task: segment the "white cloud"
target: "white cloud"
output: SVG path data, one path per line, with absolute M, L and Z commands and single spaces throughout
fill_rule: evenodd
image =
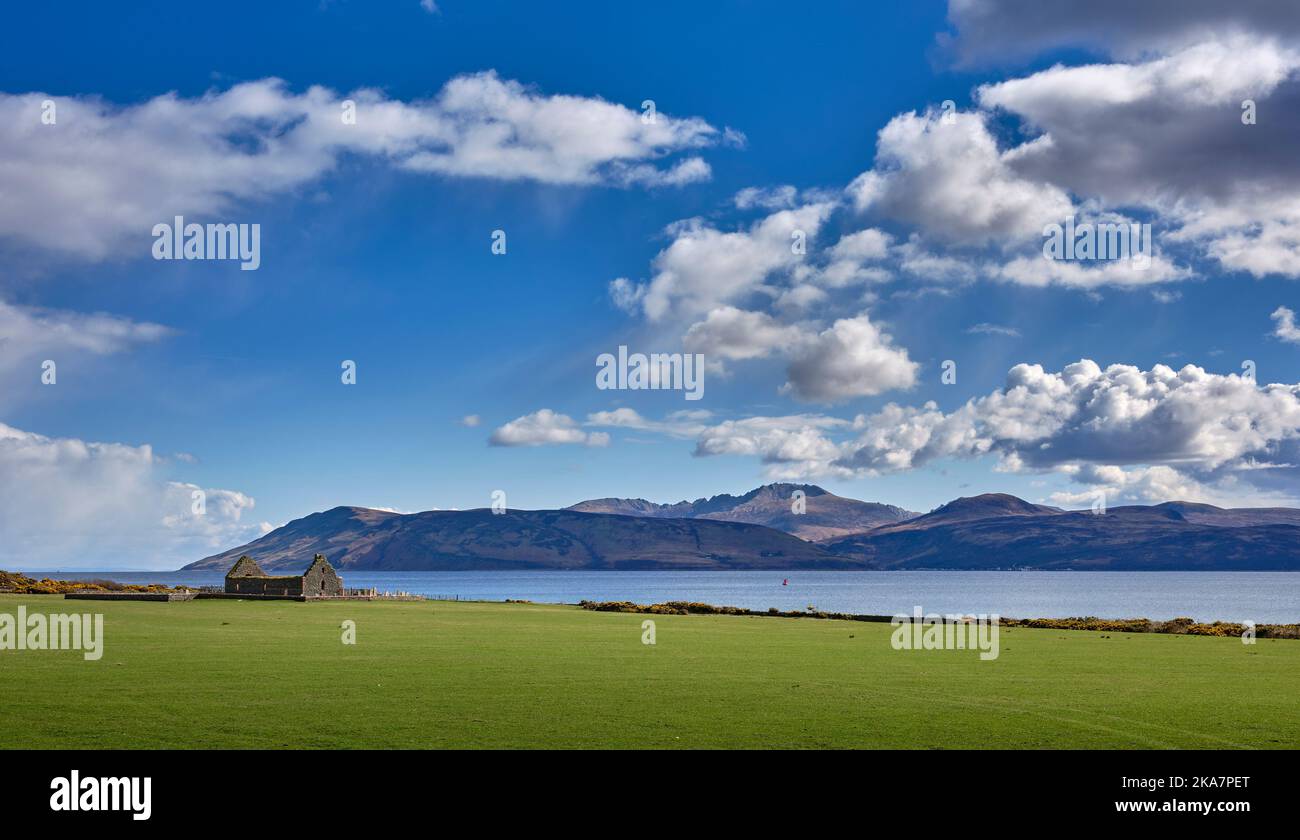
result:
M 489 443 L 494 446 L 534 446 L 564 444 L 577 444 L 593 447 L 603 447 L 609 444 L 609 434 L 597 432 L 589 433 L 583 431 L 571 417 L 545 408 L 511 421 L 494 430 L 489 439 Z
M 1257 278 L 1273 274 L 1294 278 L 1300 277 L 1300 204 L 1279 211 L 1276 218 L 1250 221 L 1244 219 L 1206 237 L 1207 254 L 1225 266 L 1247 272 Z
M 773 305 L 784 312 L 797 314 L 811 309 L 825 302 L 829 295 L 823 288 L 806 283 L 801 283 L 783 291 Z
M 711 413 L 706 410 L 683 410 L 671 413 L 662 422 L 647 419 L 631 408 L 622 407 L 614 410 L 590 413 L 585 424 L 589 426 L 619 428 L 659 433 L 678 438 L 693 438 L 705 430 Z
M 69 371 L 79 369 L 84 373 L 89 365 L 85 357 L 107 356 L 127 351 L 137 346 L 158 341 L 175 333 L 169 328 L 158 324 L 137 321 L 105 313 L 81 313 L 64 310 L 13 305 L 0 299 L 0 408 L 11 408 L 30 397 L 36 388 L 49 387 L 40 384 L 48 373 L 56 377 L 54 382 L 62 382 Z M 46 361 L 55 365 L 47 370 Z
M 957 257 L 935 253 L 924 248 L 914 239 L 900 245 L 896 250 L 899 257 L 899 269 L 905 273 L 928 283 L 957 284 L 973 282 L 984 269 L 982 265 L 965 257 Z
M 1270 316 L 1275 322 L 1275 327 L 1273 335 L 1283 341 L 1294 343 L 1300 343 L 1300 331 L 1295 322 L 1295 315 L 1294 311 L 1284 306 L 1279 306 Z
M 705 354 L 707 360 L 712 357 L 730 360 L 761 358 L 782 350 L 789 351 L 804 339 L 804 334 L 797 326 L 783 325 L 766 313 L 741 310 L 726 305 L 710 311 L 706 319 L 691 326 L 682 339 L 686 350 Z
M 675 240 L 654 259 L 655 274 L 645 289 L 634 289 L 625 281 L 615 280 L 610 290 L 616 302 L 640 302 L 647 317 L 658 321 L 673 315 L 698 315 L 722 305 L 740 302 L 746 297 L 764 288 L 764 283 L 774 274 L 792 269 L 805 259 L 795 248 L 795 234 L 802 232 L 807 241 L 813 240 L 832 209 L 830 203 L 819 203 L 776 212 L 758 221 L 745 231 L 722 232 L 698 219 L 686 220 L 668 229 Z
M 776 187 L 767 188 L 759 187 L 748 187 L 738 191 L 732 201 L 738 209 L 743 210 L 758 208 L 770 211 L 795 207 L 798 199 L 798 190 L 789 184 Z
M 124 351 L 137 345 L 157 341 L 172 334 L 172 330 L 162 325 L 138 321 L 103 313 L 84 314 L 71 311 L 13 305 L 0 299 L 0 373 L 10 372 L 20 365 L 66 354 L 108 355 Z
M 735 455 L 759 458 L 767 478 L 783 480 L 870 477 L 918 469 L 946 459 L 996 458 L 998 471 L 1058 473 L 1081 485 L 1081 491 L 1060 491 L 1053 499 L 1058 503 L 1092 502 L 1100 488 L 1111 503 L 1182 499 L 1215 503 L 1283 503 L 1300 458 L 1300 384 L 1257 385 L 1244 377 L 1209 373 L 1191 364 L 1177 370 L 1159 364 L 1145 371 L 1131 365 L 1112 365 L 1104 369 L 1086 358 L 1053 374 L 1034 364 L 1015 365 L 1002 388 L 945 412 L 932 400 L 915 407 L 892 404 L 850 420 L 819 414 L 750 417 L 711 424 L 708 417 L 649 420 L 627 408 L 590 416 L 590 425 L 618 426 L 696 440 L 696 456 Z
M 729 420 L 706 428 L 698 434 L 695 452 L 696 456 L 735 455 L 758 457 L 765 464 L 767 477 L 774 479 L 795 480 L 836 473 L 833 463 L 840 450 L 826 433 L 848 426 L 848 421 L 827 416 L 802 414 L 777 417 L 754 417 L 738 420 Z
M 1018 338 L 1022 335 L 1019 330 L 1015 328 L 984 322 L 968 327 L 965 333 L 976 335 L 993 335 Z
M 884 259 L 888 254 L 892 239 L 887 233 L 873 228 L 868 228 L 843 236 L 831 250 L 831 258 L 837 260 L 852 260 L 863 261 Z
M 851 424 L 848 420 L 817 414 L 801 414 L 772 417 L 753 417 L 713 423 L 710 412 L 697 410 L 676 411 L 657 421 L 646 418 L 634 410 L 626 407 L 590 414 L 587 419 L 588 426 L 627 429 L 658 434 L 677 439 L 696 439 L 695 456 L 733 455 L 759 457 L 766 466 L 766 476 L 775 479 L 794 479 L 827 474 L 838 471 L 831 464 L 840 451 L 828 436 L 833 432 L 847 430 Z M 852 471 L 840 469 L 839 473 L 848 476 Z
M 1104 369 L 1087 359 L 1050 374 L 1038 365 L 1019 364 L 1010 370 L 1005 387 L 945 415 L 930 402 L 919 409 L 890 406 L 878 414 L 859 418 L 860 438 L 846 447 L 839 464 L 869 473 L 914 467 L 941 458 L 999 454 L 1006 469 L 1050 469 L 1072 464 L 1167 466 L 1191 478 L 1231 471 L 1289 450 L 1300 437 L 1300 385 L 1273 384 L 1261 387 L 1241 376 L 1213 374 L 1191 364 L 1177 371 L 1160 364 L 1147 371 L 1128 365 L 1112 365 Z
M 73 438 L 50 438 L 0 424 L 0 531 L 6 535 L 0 546 L 0 567 L 34 569 L 173 568 L 260 535 L 258 525 L 243 521 L 245 513 L 254 507 L 254 500 L 243 493 L 168 480 L 164 463 L 148 445 L 89 442 Z M 202 491 L 205 513 L 195 513 L 194 492 Z
M 1054 504 L 1065 506 L 1078 505 L 1090 505 L 1101 495 L 1109 507 L 1121 504 L 1145 504 L 1179 500 L 1203 500 L 1214 496 L 1215 490 L 1185 476 L 1167 466 L 1141 467 L 1126 470 L 1114 465 L 1072 464 L 1061 467 L 1061 472 L 1087 488 L 1077 492 L 1062 491 L 1051 494 L 1049 500 Z
M 681 186 L 691 183 L 710 180 L 712 173 L 711 167 L 700 157 L 689 157 L 666 169 L 647 163 L 626 166 L 618 165 L 614 171 L 614 182 L 624 186 L 643 186 L 650 187 Z
M 878 229 L 868 228 L 842 236 L 836 244 L 826 251 L 824 266 L 809 266 L 800 278 L 806 288 L 811 288 L 810 282 L 829 289 L 838 289 L 860 284 L 885 282 L 893 278 L 890 272 L 879 264 L 890 256 L 892 237 Z
M 1138 268 L 1133 260 L 1123 259 L 1070 261 L 1046 258 L 1040 253 L 1034 256 L 1013 258 L 1004 264 L 989 268 L 990 275 L 1001 280 L 1031 287 L 1061 286 L 1087 290 L 1105 287 L 1137 287 L 1167 283 L 1192 277 L 1191 270 L 1176 265 L 1160 254 L 1153 255 L 1146 269 Z
M 981 114 L 954 111 L 946 116 L 934 111 L 923 114 L 909 113 L 896 116 L 878 134 L 875 167 L 854 180 L 847 189 L 858 210 L 874 212 L 913 225 L 935 240 L 966 244 L 1027 241 L 1040 237 L 1043 224 L 1064 218 L 1073 212 L 1073 204 L 1065 191 L 1044 179 L 1022 176 L 1007 162 L 1009 153 L 1000 151 Z
M 474 428 L 480 425 L 481 419 L 479 415 L 475 414 L 472 414 L 461 417 L 460 424 L 468 428 Z
M 709 177 L 708 165 L 694 156 L 663 166 L 666 157 L 726 141 L 727 135 L 700 119 L 658 114 L 654 122 L 642 122 L 640 112 L 598 98 L 542 94 L 490 72 L 454 77 L 430 100 L 406 102 L 389 99 L 375 90 L 357 90 L 344 97 L 319 85 L 295 94 L 280 80 L 263 79 L 192 99 L 166 94 L 135 105 L 117 106 L 90 97 L 0 94 L 0 144 L 5 150 L 5 166 L 0 167 L 0 236 L 94 259 L 107 257 L 125 238 L 138 237 L 144 254 L 151 225 L 181 214 L 195 220 L 230 211 L 238 203 L 272 196 L 309 184 L 333 168 L 344 154 L 366 155 L 407 171 L 570 185 L 671 186 Z M 57 105 L 55 125 L 43 125 L 41 103 L 49 98 Z M 344 99 L 355 101 L 355 123 L 343 121 Z
M 616 307 L 630 314 L 635 314 L 640 310 L 647 288 L 646 286 L 635 284 L 627 278 L 619 277 L 610 282 L 608 290 L 612 301 Z
M 909 359 L 906 350 L 894 346 L 890 336 L 882 332 L 864 315 L 839 320 L 800 347 L 790 362 L 787 387 L 800 400 L 819 402 L 838 402 L 859 397 L 873 396 L 888 390 L 910 388 L 915 382 L 918 365 Z
M 1164 241 L 1194 245 L 1225 267 L 1258 275 L 1300 276 L 1300 162 L 1294 153 L 1295 138 L 1300 131 L 1300 46 L 1273 37 L 1222 33 L 1162 55 L 1135 62 L 1052 67 L 1026 77 L 980 86 L 975 97 L 982 108 L 1014 114 L 1038 137 L 1011 150 L 1006 159 L 1021 178 L 1048 180 L 1064 189 L 1103 200 L 1110 206 L 1146 207 L 1168 229 Z M 1245 100 L 1253 102 L 1257 121 L 1248 125 L 1242 120 Z
M 865 266 L 855 260 L 836 260 L 828 264 L 823 268 L 810 272 L 806 279 L 824 288 L 837 289 L 863 284 L 884 283 L 894 278 L 887 269 L 877 266 Z M 808 289 L 815 288 L 804 282 L 803 288 Z

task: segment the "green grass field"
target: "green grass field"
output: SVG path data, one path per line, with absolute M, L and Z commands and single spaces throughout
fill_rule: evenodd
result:
M 894 651 L 888 624 L 760 617 L 656 616 L 657 645 L 641 644 L 643 615 L 589 612 L 562 606 L 440 602 L 307 604 L 288 602 L 109 603 L 44 596 L 0 596 L 0 612 L 103 612 L 105 620 L 104 658 L 88 663 L 78 651 L 0 651 L 0 746 L 7 748 L 387 748 L 469 747 L 1234 748 L 1296 747 L 1300 740 L 1300 641 L 1266 639 L 1247 647 L 1239 639 L 1003 628 L 1000 659 L 982 663 L 974 651 Z M 357 622 L 357 645 L 340 643 L 342 620 Z

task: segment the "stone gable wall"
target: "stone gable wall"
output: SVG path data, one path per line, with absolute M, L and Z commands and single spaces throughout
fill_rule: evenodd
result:
M 301 586 L 301 593 L 310 596 L 326 595 L 331 596 L 338 596 L 342 594 L 342 579 L 328 563 L 314 565 L 303 575 Z

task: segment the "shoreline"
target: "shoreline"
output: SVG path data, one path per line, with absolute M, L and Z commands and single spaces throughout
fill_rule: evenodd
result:
M 352 585 L 433 599 L 498 602 L 513 600 L 576 605 L 582 601 L 648 604 L 691 603 L 725 605 L 765 614 L 771 609 L 802 615 L 811 610 L 847 615 L 904 613 L 921 603 L 932 612 L 993 613 L 1062 622 L 1083 617 L 1096 620 L 1165 622 L 1188 616 L 1198 617 L 1192 624 L 1268 625 L 1285 626 L 1300 620 L 1295 607 L 1300 594 L 1300 577 L 1253 572 L 1194 575 L 1107 574 L 1102 576 L 1024 575 L 1012 571 L 987 574 L 910 571 L 881 575 L 775 571 L 762 574 L 708 571 L 698 575 L 620 570 L 622 574 L 586 569 L 552 574 L 553 570 L 356 573 Z M 0 571 L 0 591 L 35 594 L 62 594 L 74 592 L 221 592 L 221 576 L 213 573 L 119 572 L 37 576 Z
M 1226 637 L 1232 636 L 1243 637 L 1248 628 L 1240 623 L 1218 621 L 1207 623 L 1183 616 L 1165 622 L 1143 618 L 1121 619 L 1103 619 L 1095 617 L 1044 618 L 1022 619 L 998 616 L 997 621 L 1003 627 L 1022 627 L 1035 629 L 1082 630 L 1106 632 L 1145 633 Z M 904 614 L 890 616 L 818 611 L 781 611 L 773 608 L 763 611 L 693 602 L 669 602 L 647 605 L 630 602 L 594 602 L 585 600 L 576 605 L 584 610 L 659 615 L 724 615 L 856 621 L 880 623 L 912 623 L 915 617 Z M 1255 638 L 1280 639 L 1300 639 L 1300 623 L 1292 624 L 1257 624 L 1253 628 Z M 921 623 L 966 623 L 967 617 L 937 614 L 924 616 Z

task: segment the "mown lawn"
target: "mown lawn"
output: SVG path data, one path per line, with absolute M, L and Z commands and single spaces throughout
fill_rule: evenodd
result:
M 887 624 L 759 617 L 655 616 L 657 645 L 641 644 L 643 615 L 589 612 L 562 606 L 440 602 L 306 604 L 283 602 L 106 603 L 45 596 L 0 596 L 0 612 L 103 612 L 106 653 L 97 663 L 84 661 L 80 652 L 0 651 L 0 748 L 134 748 L 719 747 L 1084 748 L 1271 748 L 1300 746 L 1300 641 L 1264 640 L 1248 647 L 1236 639 L 1003 628 L 1000 659 L 982 663 L 974 651 L 894 651 Z M 357 645 L 340 643 L 342 620 L 357 622 Z

